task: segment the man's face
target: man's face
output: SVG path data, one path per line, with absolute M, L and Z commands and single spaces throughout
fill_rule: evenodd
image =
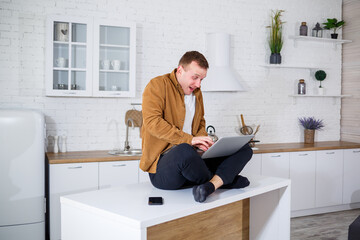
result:
M 183 90 L 185 95 L 190 95 L 195 89 L 200 88 L 201 82 L 206 76 L 207 72 L 207 69 L 202 68 L 194 61 L 193 61 L 188 65 L 184 68 L 181 66 L 178 67 L 177 72 L 177 79 Z

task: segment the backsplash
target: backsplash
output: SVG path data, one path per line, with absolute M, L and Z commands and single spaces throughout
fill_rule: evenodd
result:
M 295 66 L 314 66 L 326 71 L 328 77 L 321 83 L 326 89 L 326 94 L 341 94 L 341 45 L 335 46 L 331 43 L 299 41 L 296 45 L 289 35 L 298 35 L 299 27 L 304 20 L 311 30 L 317 22 L 323 23 L 328 17 L 341 19 L 342 0 L 295 1 L 277 0 L 232 1 L 206 0 L 191 1 L 157 0 L 151 2 L 143 0 L 130 1 L 124 0 L 92 0 L 70 1 L 64 0 L 8 1 L 0 0 L 1 6 L 0 13 L 0 107 L 31 108 L 41 110 L 46 116 L 47 136 L 67 135 L 67 151 L 96 150 L 123 148 L 125 139 L 125 112 L 134 108 L 131 104 L 141 102 L 142 91 L 151 78 L 170 72 L 174 69 L 183 53 L 189 50 L 197 50 L 206 54 L 206 33 L 217 32 L 226 32 L 231 34 L 231 63 L 241 77 L 243 86 L 247 88 L 247 92 L 204 92 L 204 99 L 207 124 L 215 126 L 217 136 L 236 135 L 236 127 L 240 126 L 239 115 L 244 114 L 245 122 L 250 125 L 261 125 L 257 138 L 263 143 L 286 142 L 302 142 L 302 130 L 298 124 L 298 117 L 313 116 L 324 120 L 325 129 L 316 133 L 315 141 L 340 140 L 340 100 L 328 98 L 298 98 L 295 105 L 289 95 L 295 93 L 296 85 L 299 79 L 305 79 L 308 94 L 312 94 L 318 84 L 314 79 L 312 70 L 304 69 L 271 69 L 260 66 L 268 63 L 269 55 L 267 40 L 271 9 L 284 9 L 284 46 L 282 52 L 282 63 Z M 137 85 L 136 98 L 99 98 L 45 97 L 45 52 L 46 16 L 55 14 L 82 17 L 90 16 L 118 21 L 129 21 L 137 23 L 137 38 L 136 73 Z M 138 129 L 129 129 L 129 139 L 132 147 L 142 147 Z M 53 140 L 49 137 L 50 151 Z M 325 30 L 324 35 L 328 38 L 329 32 Z M 140 110 L 141 106 L 134 107 Z

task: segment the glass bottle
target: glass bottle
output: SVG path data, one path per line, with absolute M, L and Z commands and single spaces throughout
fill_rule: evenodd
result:
M 300 36 L 307 36 L 308 28 L 306 24 L 306 22 L 302 22 L 300 28 Z
M 301 95 L 305 95 L 306 93 L 306 85 L 304 79 L 300 79 L 298 85 L 298 94 Z

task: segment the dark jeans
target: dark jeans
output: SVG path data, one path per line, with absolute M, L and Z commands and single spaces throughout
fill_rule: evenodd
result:
M 178 145 L 164 155 L 161 155 L 157 166 L 156 174 L 149 173 L 150 179 L 154 186 L 160 189 L 170 190 L 179 189 L 188 186 L 203 184 L 207 182 L 216 174 L 223 180 L 224 184 L 230 184 L 234 179 L 242 170 L 251 158 L 253 153 L 251 147 L 247 144 L 238 151 L 230 156 L 206 159 L 202 159 L 201 157 L 191 145 L 185 143 Z

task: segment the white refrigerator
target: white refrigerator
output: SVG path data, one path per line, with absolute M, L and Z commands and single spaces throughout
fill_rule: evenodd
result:
M 39 112 L 31 110 L 13 109 L 0 109 L 0 240 L 40 240 L 45 239 L 45 179 L 44 175 L 45 163 L 45 127 L 44 116 Z

